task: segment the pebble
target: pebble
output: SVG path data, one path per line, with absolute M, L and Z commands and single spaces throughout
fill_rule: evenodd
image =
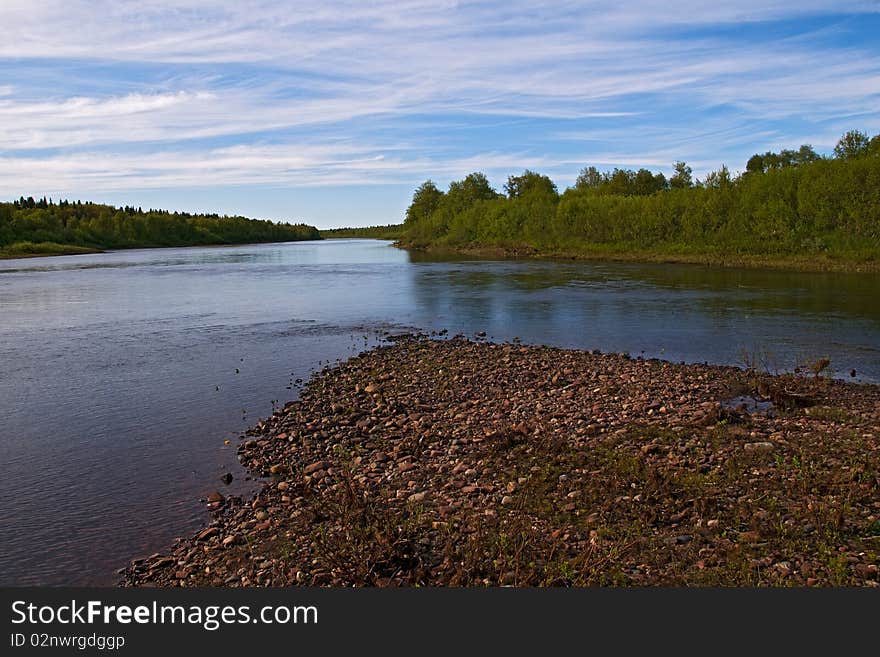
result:
M 208 527 L 197 534 L 196 539 L 199 540 L 206 540 L 220 533 L 218 527 Z
M 320 461 L 314 462 L 305 467 L 303 471 L 305 475 L 309 475 L 325 469 L 329 466 L 328 461 Z
M 728 413 L 721 401 L 738 395 L 753 375 L 734 368 L 669 363 L 550 348 L 470 342 L 462 339 L 432 342 L 413 340 L 363 353 L 340 366 L 319 371 L 298 397 L 248 431 L 238 447 L 239 460 L 261 489 L 249 500 L 212 494 L 213 525 L 124 571 L 123 584 L 267 586 L 563 585 L 558 568 L 573 568 L 578 584 L 598 584 L 606 571 L 626 585 L 716 583 L 741 571 L 723 565 L 741 555 L 772 584 L 828 585 L 828 571 L 814 554 L 822 533 L 809 528 L 833 512 L 832 500 L 853 500 L 841 513 L 847 531 L 839 546 L 843 582 L 869 586 L 880 584 L 874 563 L 867 562 L 872 525 L 880 511 L 873 473 L 879 470 L 876 437 L 880 432 L 880 395 L 874 385 L 767 377 L 766 391 L 781 381 L 799 403 L 820 399 L 812 414 L 798 407 L 777 415 Z M 497 536 L 521 536 L 527 543 L 521 559 L 498 551 Z M 580 569 L 576 557 L 591 551 L 607 560 L 599 570 Z M 821 482 L 823 495 L 805 498 L 799 476 Z M 634 522 L 651 528 L 635 543 L 627 542 Z M 778 453 L 777 459 L 742 458 L 742 453 Z M 775 539 L 780 525 L 799 540 Z M 245 543 L 250 550 L 218 549 Z M 664 544 L 676 547 L 674 564 Z M 282 480 L 262 479 L 271 472 Z
M 747 452 L 756 452 L 760 453 L 773 451 L 774 447 L 773 443 L 765 441 L 749 443 L 744 444 L 744 450 Z

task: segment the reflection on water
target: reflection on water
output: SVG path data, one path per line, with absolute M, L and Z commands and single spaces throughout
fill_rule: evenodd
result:
M 502 263 L 481 261 L 432 263 L 423 259 L 415 266 L 414 289 L 419 306 L 429 309 L 431 315 L 464 330 L 478 318 L 497 339 L 521 338 L 525 341 L 626 352 L 675 360 L 743 364 L 746 359 L 762 358 L 772 369 L 787 370 L 823 356 L 829 356 L 837 374 L 844 377 L 854 368 L 859 380 L 876 381 L 880 378 L 878 327 L 880 323 L 880 306 L 874 302 L 880 290 L 878 276 L 858 274 L 810 274 L 757 270 L 737 270 L 681 265 L 507 261 Z M 464 313 L 466 321 L 459 327 L 456 322 Z
M 206 520 L 199 498 L 215 489 L 246 494 L 252 486 L 236 463 L 234 450 L 241 431 L 296 395 L 298 378 L 374 344 L 387 331 L 448 329 L 451 334 L 484 330 L 497 339 L 627 352 L 676 360 L 742 364 L 745 358 L 763 358 L 769 366 L 788 370 L 800 362 L 828 355 L 840 377 L 855 369 L 859 380 L 880 381 L 880 283 L 877 276 L 778 272 L 664 265 L 440 259 L 406 253 L 380 241 L 344 240 L 315 243 L 151 250 L 0 261 L 0 460 L 4 465 L 0 489 L 0 584 L 109 584 L 130 557 L 157 551 Z M 236 477 L 228 488 L 219 479 L 227 470 Z

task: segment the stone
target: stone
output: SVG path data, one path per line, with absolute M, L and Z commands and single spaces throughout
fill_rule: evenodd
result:
M 208 527 L 200 532 L 196 537 L 197 540 L 205 540 L 214 536 L 219 533 L 218 527 Z
M 309 475 L 319 471 L 320 470 L 324 470 L 330 465 L 325 461 L 319 461 L 312 463 L 304 468 L 304 474 Z

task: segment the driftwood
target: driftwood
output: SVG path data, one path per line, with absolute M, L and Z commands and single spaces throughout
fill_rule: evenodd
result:
M 793 390 L 778 385 L 772 386 L 761 380 L 757 387 L 757 392 L 764 400 L 768 400 L 778 407 L 787 409 L 800 408 L 815 406 L 818 402 L 815 397 L 809 394 Z

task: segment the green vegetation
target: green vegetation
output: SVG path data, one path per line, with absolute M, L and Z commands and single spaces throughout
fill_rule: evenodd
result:
M 880 267 L 880 135 L 870 139 L 862 132 L 852 131 L 842 137 L 831 157 L 820 157 L 810 146 L 755 155 L 748 162 L 744 174 L 734 177 L 725 165 L 696 182 L 686 162 L 676 162 L 669 180 L 661 173 L 620 169 L 602 173 L 592 166 L 583 169 L 574 186 L 560 194 L 550 177 L 531 171 L 509 177 L 502 195 L 492 188 L 483 173 L 472 173 L 443 192 L 430 180 L 419 186 L 406 213 L 401 245 L 416 248 L 464 251 L 494 250 L 506 253 L 791 266 L 816 269 L 875 269 Z
M 22 198 L 16 201 L 0 204 L 0 257 L 20 257 L 30 255 L 51 255 L 92 252 L 108 248 L 156 247 L 276 242 L 321 239 L 317 229 L 311 226 L 251 219 L 239 216 L 230 217 L 213 214 L 193 214 L 152 209 L 147 211 L 128 206 L 120 208 L 102 204 L 62 201 L 56 203 L 45 199 Z
M 398 240 L 403 236 L 404 224 L 387 224 L 389 225 L 362 227 L 338 228 L 321 230 L 320 234 L 322 238 L 364 238 Z
M 0 258 L 17 258 L 35 256 L 68 255 L 100 252 L 100 249 L 80 246 L 59 244 L 54 242 L 44 242 L 36 243 L 28 241 L 16 242 L 7 246 L 0 247 Z

